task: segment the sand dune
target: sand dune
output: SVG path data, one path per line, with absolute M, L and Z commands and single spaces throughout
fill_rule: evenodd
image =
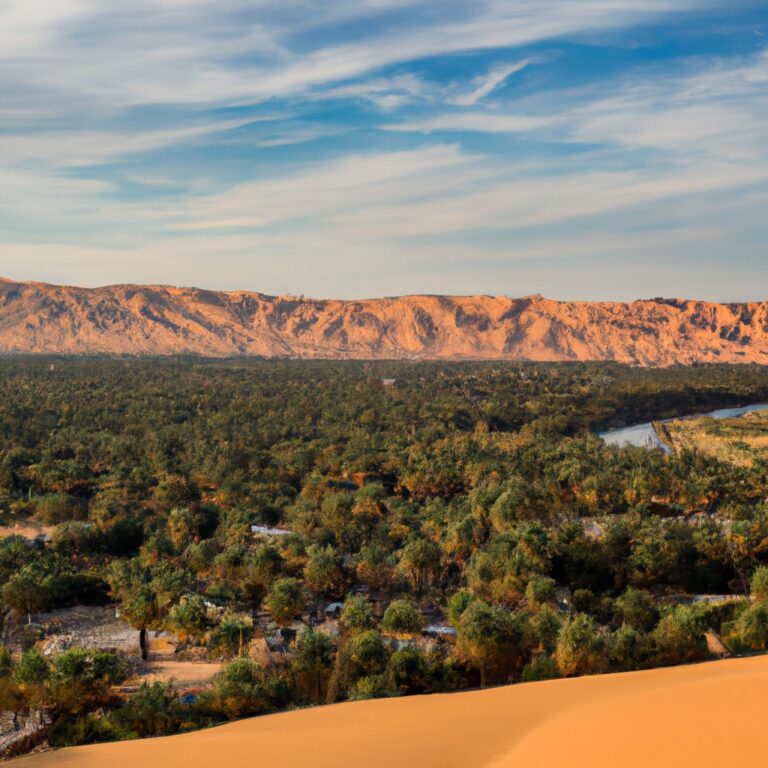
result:
M 278 765 L 282 768 L 393 768 L 563 768 L 599 768 L 743 766 L 766 765 L 764 725 L 768 693 L 768 656 L 641 672 L 545 682 L 454 694 L 349 703 L 253 719 L 183 736 L 70 749 L 13 760 L 12 768 L 126 768 L 163 766 L 244 768 L 255 765 Z

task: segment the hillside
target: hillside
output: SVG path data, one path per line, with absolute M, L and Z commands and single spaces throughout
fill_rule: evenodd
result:
M 10 763 L 15 768 L 127 768 L 139 765 L 182 765 L 191 768 L 225 765 L 236 768 L 260 764 L 297 768 L 312 764 L 313 768 L 388 768 L 393 765 L 427 768 L 559 768 L 565 764 L 572 768 L 648 768 L 706 768 L 727 765 L 759 765 L 764 761 L 763 717 L 765 692 L 768 687 L 768 656 L 649 671 L 551 681 L 456 694 L 376 700 L 315 708 L 253 719 L 187 735 L 85 747 L 27 757 Z
M 515 299 L 502 296 L 411 296 L 353 301 L 309 299 L 244 292 L 220 292 L 163 286 L 120 285 L 92 289 L 0 280 L 0 352 L 55 354 L 197 355 L 213 357 L 250 356 L 346 359 L 378 359 L 401 358 L 448 359 L 609 360 L 646 366 L 716 362 L 768 363 L 768 301 L 748 304 L 716 304 L 693 301 L 656 299 L 624 303 L 560 302 L 537 296 Z

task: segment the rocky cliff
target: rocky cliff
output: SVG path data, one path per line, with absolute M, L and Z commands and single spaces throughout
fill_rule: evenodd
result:
M 697 301 L 656 299 L 624 303 L 560 302 L 536 296 L 515 299 L 502 296 L 410 296 L 352 301 L 308 299 L 238 291 L 222 292 L 163 286 L 120 285 L 92 289 L 0 280 L 0 352 L 26 353 L 159 355 L 190 354 L 214 357 L 249 356 L 343 359 L 409 358 L 444 359 L 612 360 L 647 366 L 715 362 L 768 363 L 768 303 L 716 304 Z

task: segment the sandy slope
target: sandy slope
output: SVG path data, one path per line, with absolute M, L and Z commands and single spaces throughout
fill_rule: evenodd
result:
M 635 673 L 554 681 L 457 694 L 351 703 L 259 718 L 185 736 L 87 747 L 39 755 L 12 762 L 13 768 L 126 768 L 162 766 L 242 768 L 255 765 L 278 765 L 282 768 L 410 768 L 563 768 L 595 768 L 756 766 L 768 764 L 765 742 L 765 714 L 768 703 L 768 656 Z

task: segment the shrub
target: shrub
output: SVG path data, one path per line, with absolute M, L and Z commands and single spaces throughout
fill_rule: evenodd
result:
M 688 606 L 678 606 L 661 619 L 651 635 L 655 648 L 655 663 L 662 665 L 683 663 L 705 659 L 709 654 L 704 634 L 699 625 L 698 617 L 695 610 Z
M 391 696 L 392 694 L 387 688 L 381 675 L 372 675 L 358 679 L 351 690 L 349 696 L 350 700 L 357 701 Z
M 768 646 L 768 602 L 760 602 L 746 608 L 732 625 L 733 629 L 728 637 L 728 642 L 739 650 L 765 650 Z
M 768 600 L 768 566 L 761 566 L 755 570 L 751 580 L 750 590 L 751 594 L 756 600 L 761 601 Z
M 406 647 L 393 653 L 389 660 L 387 670 L 388 686 L 390 690 L 405 694 L 421 693 L 428 688 L 428 666 L 424 655 L 419 649 Z
M 221 653 L 228 656 L 241 656 L 252 638 L 254 632 L 253 621 L 248 617 L 230 614 L 224 617 L 220 624 L 211 632 L 208 640 L 209 648 L 212 653 Z
M 177 733 L 186 719 L 186 709 L 179 703 L 176 693 L 170 684 L 158 682 L 151 684 L 145 683 L 123 705 L 112 714 L 111 719 L 122 732 L 134 734 L 140 737 L 160 736 Z
M 555 658 L 561 673 L 566 676 L 590 674 L 602 671 L 605 667 L 605 642 L 598 631 L 598 627 L 589 615 L 582 613 L 566 620 L 559 632 L 555 654 Z
M 534 657 L 524 668 L 522 672 L 521 679 L 525 682 L 530 682 L 557 678 L 561 675 L 557 663 L 548 653 L 542 653 Z

